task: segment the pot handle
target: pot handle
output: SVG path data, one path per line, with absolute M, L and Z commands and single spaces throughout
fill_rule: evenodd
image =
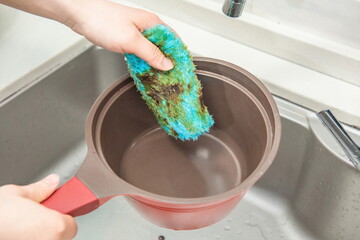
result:
M 43 205 L 49 208 L 57 211 L 64 214 L 68 214 L 74 217 L 78 216 L 83 215 L 92 211 L 99 207 L 99 200 L 93 192 L 83 183 L 75 176 L 65 183 L 48 198 L 41 203 Z

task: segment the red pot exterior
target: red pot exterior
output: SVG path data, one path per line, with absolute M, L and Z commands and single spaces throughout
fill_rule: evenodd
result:
M 191 230 L 209 226 L 219 221 L 228 215 L 231 211 L 244 196 L 245 195 L 245 191 L 221 201 L 204 204 L 188 204 L 185 209 L 183 204 L 172 204 L 166 203 L 166 204 L 142 197 L 136 196 L 126 196 L 127 199 L 134 208 L 143 215 L 142 216 L 151 222 L 161 227 L 177 230 Z

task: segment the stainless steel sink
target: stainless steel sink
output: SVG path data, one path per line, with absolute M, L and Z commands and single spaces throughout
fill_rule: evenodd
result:
M 240 239 L 252 240 L 293 239 L 347 239 L 351 240 L 360 239 L 360 174 L 349 162 L 339 146 L 317 119 L 313 112 L 282 99 L 276 98 L 282 116 L 283 132 L 281 145 L 276 159 L 270 169 L 250 191 L 231 214 L 224 220 L 212 226 L 199 230 L 179 232 L 160 228 L 149 223 L 136 213 L 122 197 L 115 198 L 90 214 L 76 218 L 80 229 L 76 239 L 97 239 L 158 240 L 160 235 L 170 240 L 194 239 L 198 240 L 221 239 L 231 240 Z M 62 182 L 67 181 L 76 172 L 85 156 L 84 129 L 86 115 L 97 96 L 111 83 L 128 72 L 122 56 L 95 47 L 91 47 L 64 65 L 60 66 L 42 80 L 14 95 L 0 104 L 0 185 L 8 183 L 26 184 L 53 172 L 60 174 Z M 345 127 L 356 142 L 360 142 L 360 131 L 350 127 Z

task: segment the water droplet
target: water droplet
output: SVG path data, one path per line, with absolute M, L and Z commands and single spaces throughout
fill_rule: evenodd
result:
M 284 234 L 282 232 L 280 235 L 281 238 L 284 238 Z
M 228 218 L 228 222 L 232 222 L 233 219 L 230 217 Z
M 225 225 L 224 230 L 228 231 L 232 228 L 230 226 L 226 226 Z
M 220 239 L 220 236 L 218 235 L 217 234 L 216 239 Z
M 158 237 L 158 240 L 165 240 L 165 237 L 161 235 Z

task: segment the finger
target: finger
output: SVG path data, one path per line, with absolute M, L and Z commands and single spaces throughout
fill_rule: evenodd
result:
M 55 174 L 51 174 L 45 178 L 35 183 L 20 187 L 20 194 L 25 197 L 37 202 L 41 202 L 49 197 L 56 189 L 59 183 L 59 176 Z
M 135 17 L 134 25 L 135 23 L 135 25 L 141 33 L 145 30 L 149 28 L 153 27 L 160 24 L 166 26 L 170 28 L 172 32 L 176 34 L 180 39 L 180 37 L 174 29 L 163 21 L 155 14 L 149 13 L 148 11 L 149 16 L 146 19 L 146 21 L 144 21 L 142 15 Z
M 64 240 L 69 240 L 74 238 L 77 232 L 77 225 L 73 217 L 56 212 L 47 208 L 45 212 L 36 212 L 39 216 L 37 219 L 37 223 L 40 223 L 40 226 L 37 226 L 38 229 L 41 225 L 45 228 L 42 238 L 39 237 L 39 239 L 43 239 Z
M 174 66 L 170 59 L 166 58 L 165 56 L 160 50 L 157 46 L 152 43 L 139 33 L 138 33 L 137 37 L 133 39 L 133 40 L 128 49 L 128 51 L 136 55 L 145 61 L 151 66 L 160 70 L 165 71 L 172 69 Z
M 133 22 L 140 32 L 142 32 L 146 29 L 160 24 L 166 26 L 166 23 L 161 20 L 156 14 L 144 10 L 136 9 L 139 11 L 134 11 L 134 16 L 132 17 L 133 21 Z
M 77 233 L 77 225 L 73 217 L 72 217 L 68 215 L 63 215 L 63 217 L 65 225 L 65 229 L 66 229 L 63 233 L 60 239 L 65 239 L 65 240 L 69 239 L 69 240 L 74 238 Z

